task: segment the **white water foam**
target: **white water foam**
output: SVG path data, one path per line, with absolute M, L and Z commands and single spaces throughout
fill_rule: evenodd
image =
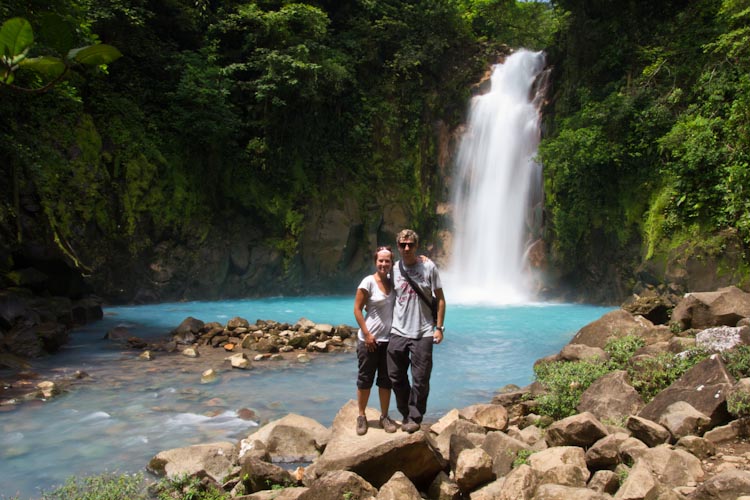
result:
M 530 300 L 530 277 L 525 270 L 525 250 L 528 243 L 531 207 L 541 200 L 541 166 L 534 160 L 540 136 L 540 114 L 534 90 L 535 81 L 544 68 L 544 53 L 521 50 L 506 58 L 506 62 L 493 68 L 490 92 L 472 99 L 468 126 L 459 148 L 453 194 L 454 220 L 454 240 L 451 264 L 444 274 L 449 303 L 482 304 L 516 304 Z

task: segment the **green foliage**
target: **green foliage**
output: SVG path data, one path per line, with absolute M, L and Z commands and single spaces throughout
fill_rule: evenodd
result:
M 148 489 L 154 494 L 157 500 L 228 500 L 230 495 L 210 485 L 204 485 L 199 478 L 188 475 L 184 475 L 176 478 L 164 478 Z
M 644 257 L 653 258 L 660 248 L 673 246 L 671 240 L 689 232 L 701 239 L 727 229 L 735 230 L 746 246 L 750 245 L 750 206 L 747 193 L 749 183 L 750 63 L 747 57 L 750 34 L 746 28 L 750 14 L 747 0 L 680 2 L 592 4 L 564 0 L 555 2 L 557 8 L 567 9 L 563 30 L 551 52 L 556 69 L 556 97 L 548 115 L 548 133 L 541 143 L 540 155 L 545 167 L 546 189 L 555 263 L 573 275 L 603 254 L 614 255 L 626 249 L 634 260 L 629 244 L 643 242 Z
M 89 66 L 96 66 L 105 65 L 121 57 L 120 50 L 110 45 L 98 44 L 82 47 L 72 48 L 72 38 L 62 35 L 65 25 L 55 16 L 46 16 L 44 25 L 49 32 L 48 38 L 67 53 L 63 58 L 48 56 L 28 57 L 30 51 L 34 42 L 33 28 L 28 20 L 20 17 L 15 17 L 4 22 L 0 28 L 0 84 L 22 91 L 46 91 L 53 85 L 59 82 L 73 64 L 79 64 Z M 18 87 L 14 85 L 16 72 L 21 69 L 25 69 L 38 73 L 48 80 L 43 86 L 34 88 Z
M 636 351 L 645 345 L 644 339 L 634 335 L 629 335 L 611 340 L 606 344 L 604 350 L 610 357 L 609 362 L 613 369 L 621 369 L 625 367 L 627 363 Z
M 595 363 L 584 361 L 569 362 L 565 361 L 538 363 L 534 368 L 536 379 L 548 392 L 536 398 L 538 412 L 542 415 L 547 415 L 556 419 L 574 415 L 582 393 L 597 379 L 611 370 L 606 363 Z
M 622 467 L 617 470 L 616 475 L 617 473 L 618 484 L 621 486 L 629 476 L 629 469 Z
M 534 452 L 533 450 L 521 449 L 516 454 L 516 456 L 512 463 L 512 467 L 515 468 L 521 465 L 528 463 L 528 459 Z
M 746 345 L 740 345 L 732 349 L 722 353 L 722 357 L 728 372 L 736 379 L 750 377 L 750 346 Z
M 1 79 L 0 150 L 0 175 L 13 181 L 9 193 L 0 193 L 0 223 L 4 234 L 57 241 L 60 249 L 93 273 L 123 247 L 138 255 L 163 239 L 197 240 L 218 219 L 237 214 L 254 219 L 268 242 L 278 242 L 290 270 L 304 229 L 306 206 L 323 198 L 342 199 L 354 196 L 360 206 L 368 206 L 373 198 L 403 205 L 416 228 L 427 235 L 438 227 L 434 206 L 446 187 L 438 174 L 436 125 L 454 127 L 463 120 L 471 87 L 507 45 L 545 46 L 559 25 L 547 2 L 473 1 L 284 2 L 280 1 L 212 2 L 148 2 L 125 0 L 112 2 L 36 1 L 9 0 L 0 4 L 0 17 L 12 20 L 0 32 Z M 37 200 L 47 224 L 32 231 L 22 223 L 24 197 Z M 11 92 L 8 84 L 34 92 Z M 21 56 L 29 67 L 12 64 Z
M 645 357 L 629 364 L 627 370 L 631 384 L 641 396 L 646 403 L 650 401 L 660 392 L 665 389 L 680 377 L 688 370 L 707 357 L 709 353 L 699 350 L 691 350 L 681 355 L 676 355 L 669 353 L 664 353 L 651 357 Z
M 134 475 L 105 473 L 81 478 L 72 477 L 67 480 L 64 485 L 58 487 L 49 492 L 42 492 L 42 500 L 145 500 L 149 498 L 145 491 L 143 475 L 139 473 Z
M 729 394 L 727 398 L 727 409 L 730 414 L 738 418 L 743 418 L 750 417 L 750 393 L 742 390 L 736 390 Z

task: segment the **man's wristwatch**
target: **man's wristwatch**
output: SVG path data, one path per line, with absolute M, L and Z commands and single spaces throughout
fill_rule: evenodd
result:
M 434 329 L 442 331 L 440 332 L 444 334 L 445 328 L 444 326 L 438 326 Z

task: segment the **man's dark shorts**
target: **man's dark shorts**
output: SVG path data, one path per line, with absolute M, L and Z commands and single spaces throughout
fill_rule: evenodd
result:
M 377 386 L 381 388 L 392 389 L 391 381 L 388 375 L 387 360 L 387 354 L 388 342 L 377 342 L 377 349 L 372 352 L 367 349 L 366 344 L 362 341 L 358 341 L 357 352 L 359 371 L 358 369 L 357 386 L 358 389 L 370 389 L 373 385 L 377 371 Z

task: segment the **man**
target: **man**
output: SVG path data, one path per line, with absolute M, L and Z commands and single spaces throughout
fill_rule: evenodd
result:
M 438 271 L 434 263 L 428 259 L 423 259 L 417 255 L 418 241 L 417 233 L 409 229 L 404 229 L 397 235 L 397 243 L 401 259 L 393 267 L 394 285 L 396 295 L 388 353 L 388 373 L 392 383 L 398 409 L 403 416 L 402 430 L 409 433 L 419 430 L 426 408 L 430 385 L 433 345 L 442 342 L 444 334 L 444 320 L 446 304 Z M 432 307 L 414 289 L 403 274 L 402 269 L 421 292 L 425 299 L 430 300 L 434 294 L 437 299 L 437 318 L 436 325 L 433 321 Z M 407 372 L 411 365 L 412 384 L 410 384 Z

